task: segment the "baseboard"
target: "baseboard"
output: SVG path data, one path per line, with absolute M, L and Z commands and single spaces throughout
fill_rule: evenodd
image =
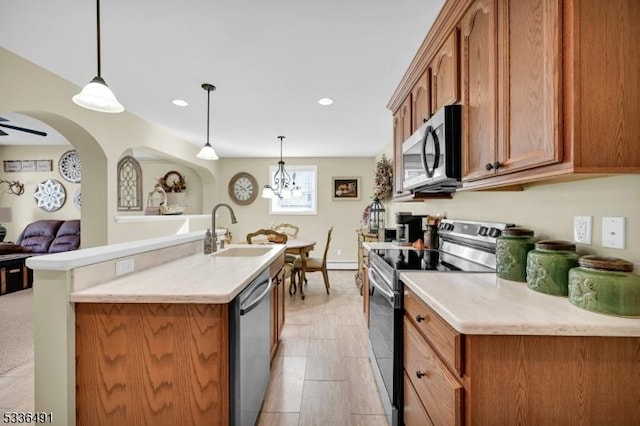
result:
M 357 262 L 327 262 L 327 269 L 330 270 L 357 270 Z

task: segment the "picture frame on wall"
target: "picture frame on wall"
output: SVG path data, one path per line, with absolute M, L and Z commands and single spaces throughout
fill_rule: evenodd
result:
M 332 200 L 360 200 L 360 177 L 332 177 Z

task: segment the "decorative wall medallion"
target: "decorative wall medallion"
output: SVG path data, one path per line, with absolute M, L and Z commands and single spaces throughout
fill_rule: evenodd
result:
M 77 183 L 81 182 L 81 161 L 78 155 L 76 150 L 71 150 L 64 153 L 60 158 L 58 164 L 58 168 L 61 175 L 64 179 L 68 181 L 73 183 Z
M 37 201 L 37 206 L 46 211 L 51 212 L 59 210 L 64 204 L 66 197 L 66 192 L 62 184 L 58 180 L 49 179 L 38 184 L 38 187 L 34 195 L 34 196 Z
M 73 200 L 73 202 L 75 206 L 78 210 L 81 210 L 81 188 L 77 188 L 74 193 Z

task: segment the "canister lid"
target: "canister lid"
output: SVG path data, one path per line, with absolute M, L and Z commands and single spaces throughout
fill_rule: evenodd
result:
M 536 249 L 539 249 L 555 251 L 575 251 L 576 245 L 568 241 L 558 240 L 541 240 L 535 244 Z
M 534 235 L 534 231 L 526 228 L 516 227 L 508 227 L 510 228 L 505 228 L 502 232 L 503 237 L 504 236 L 532 236 Z
M 627 272 L 632 272 L 634 267 L 633 263 L 620 258 L 610 257 L 603 257 L 595 255 L 587 255 L 579 258 L 577 263 L 581 266 L 598 269 Z

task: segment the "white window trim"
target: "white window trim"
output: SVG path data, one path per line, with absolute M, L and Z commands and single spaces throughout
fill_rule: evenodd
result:
M 291 176 L 294 171 L 312 171 L 314 175 L 314 184 L 312 201 L 312 205 L 310 209 L 301 211 L 291 210 L 281 211 L 283 210 L 274 210 L 274 205 L 280 201 L 277 197 L 269 200 L 269 215 L 317 215 L 318 205 L 317 199 L 318 185 L 318 180 L 317 165 L 290 165 L 284 167 Z M 269 173 L 270 185 L 271 183 L 271 178 L 277 169 L 277 165 L 269 165 Z

